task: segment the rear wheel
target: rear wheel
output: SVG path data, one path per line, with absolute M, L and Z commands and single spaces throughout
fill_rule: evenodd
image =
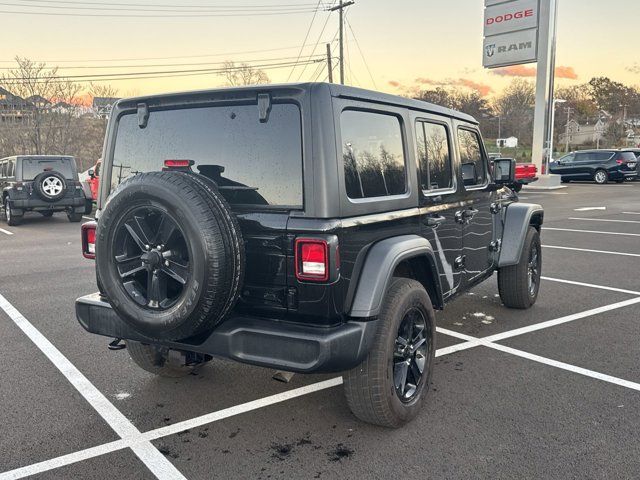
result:
M 9 205 L 9 198 L 5 196 L 4 205 L 4 217 L 7 225 L 12 226 L 16 226 L 20 225 L 22 221 L 23 215 L 16 215 L 11 209 Z
M 164 377 L 177 378 L 186 376 L 194 372 L 208 362 L 212 358 L 204 355 L 174 350 L 164 347 L 145 344 L 131 340 L 126 341 L 127 349 L 132 360 L 141 368 L 150 373 Z
M 606 184 L 608 181 L 608 175 L 606 171 L 602 170 L 597 170 L 594 175 L 594 181 L 598 184 Z
M 535 228 L 530 226 L 527 233 L 519 262 L 515 265 L 500 268 L 498 271 L 498 284 L 500 297 L 506 307 L 519 309 L 527 309 L 531 307 L 537 299 L 540 283 L 541 276 L 542 256 L 539 232 Z
M 80 222 L 82 219 L 82 213 L 68 212 L 67 215 L 69 221 L 73 223 Z
M 403 278 L 395 278 L 385 297 L 383 309 L 379 317 L 379 330 L 366 360 L 361 364 L 344 375 L 345 392 L 348 404 L 354 415 L 365 422 L 388 427 L 399 427 L 417 416 L 425 402 L 429 387 L 435 355 L 435 319 L 432 305 L 427 293 L 421 284 L 414 280 Z

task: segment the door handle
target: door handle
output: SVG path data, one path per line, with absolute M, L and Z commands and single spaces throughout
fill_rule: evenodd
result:
M 436 228 L 447 220 L 446 219 L 445 217 L 440 215 L 435 215 L 433 216 L 429 216 L 427 219 L 427 226 L 433 227 Z

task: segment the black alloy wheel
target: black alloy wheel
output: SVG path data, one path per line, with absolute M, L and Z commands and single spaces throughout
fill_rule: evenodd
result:
M 426 363 L 429 353 L 430 344 L 426 336 L 426 321 L 424 315 L 419 309 L 414 307 L 407 311 L 399 326 L 395 343 L 393 374 L 396 393 L 401 401 L 406 403 L 412 401 L 421 384 Z
M 190 254 L 184 234 L 175 219 L 164 209 L 158 206 L 145 205 L 135 207 L 123 216 L 116 230 L 112 253 L 122 286 L 131 298 L 139 305 L 155 311 L 163 311 L 169 309 L 180 299 L 191 276 Z
M 528 275 L 528 290 L 531 297 L 535 296 L 538 289 L 538 285 L 540 278 L 540 257 L 538 253 L 538 249 L 534 247 L 530 250 L 527 275 Z

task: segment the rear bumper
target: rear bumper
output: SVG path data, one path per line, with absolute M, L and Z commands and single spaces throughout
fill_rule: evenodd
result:
M 82 194 L 81 196 L 76 196 L 69 198 L 63 198 L 54 202 L 47 202 L 41 199 L 33 197 L 24 199 L 22 198 L 12 199 L 11 204 L 12 208 L 24 210 L 59 210 L 61 211 L 70 208 L 79 208 L 85 206 L 85 198 Z
M 169 342 L 150 340 L 131 329 L 116 313 L 104 298 L 96 293 L 76 299 L 76 315 L 79 322 L 88 332 L 106 336 L 156 344 L 179 350 L 190 351 L 229 358 L 241 362 L 288 371 L 307 373 L 339 372 L 355 367 L 366 358 L 377 329 L 378 320 L 363 322 L 350 321 L 336 327 L 315 327 L 257 318 L 241 317 L 231 317 L 206 335 L 179 342 Z

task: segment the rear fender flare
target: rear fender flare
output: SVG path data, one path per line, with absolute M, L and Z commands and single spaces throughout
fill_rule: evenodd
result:
M 504 216 L 504 225 L 498 267 L 503 267 L 515 265 L 519 262 L 524 245 L 525 239 L 529 226 L 533 226 L 540 231 L 544 218 L 544 211 L 542 206 L 537 204 L 517 203 L 511 203 L 506 209 Z
M 435 282 L 434 289 L 440 297 L 441 290 L 434 252 L 428 240 L 416 235 L 406 235 L 382 240 L 371 247 L 367 254 L 358 282 L 356 293 L 349 313 L 350 317 L 362 318 L 379 316 L 384 296 L 391 283 L 395 269 L 403 261 L 422 257 L 426 259 L 429 265 L 432 276 L 431 281 Z M 442 300 L 433 298 L 432 302 L 438 302 Z

